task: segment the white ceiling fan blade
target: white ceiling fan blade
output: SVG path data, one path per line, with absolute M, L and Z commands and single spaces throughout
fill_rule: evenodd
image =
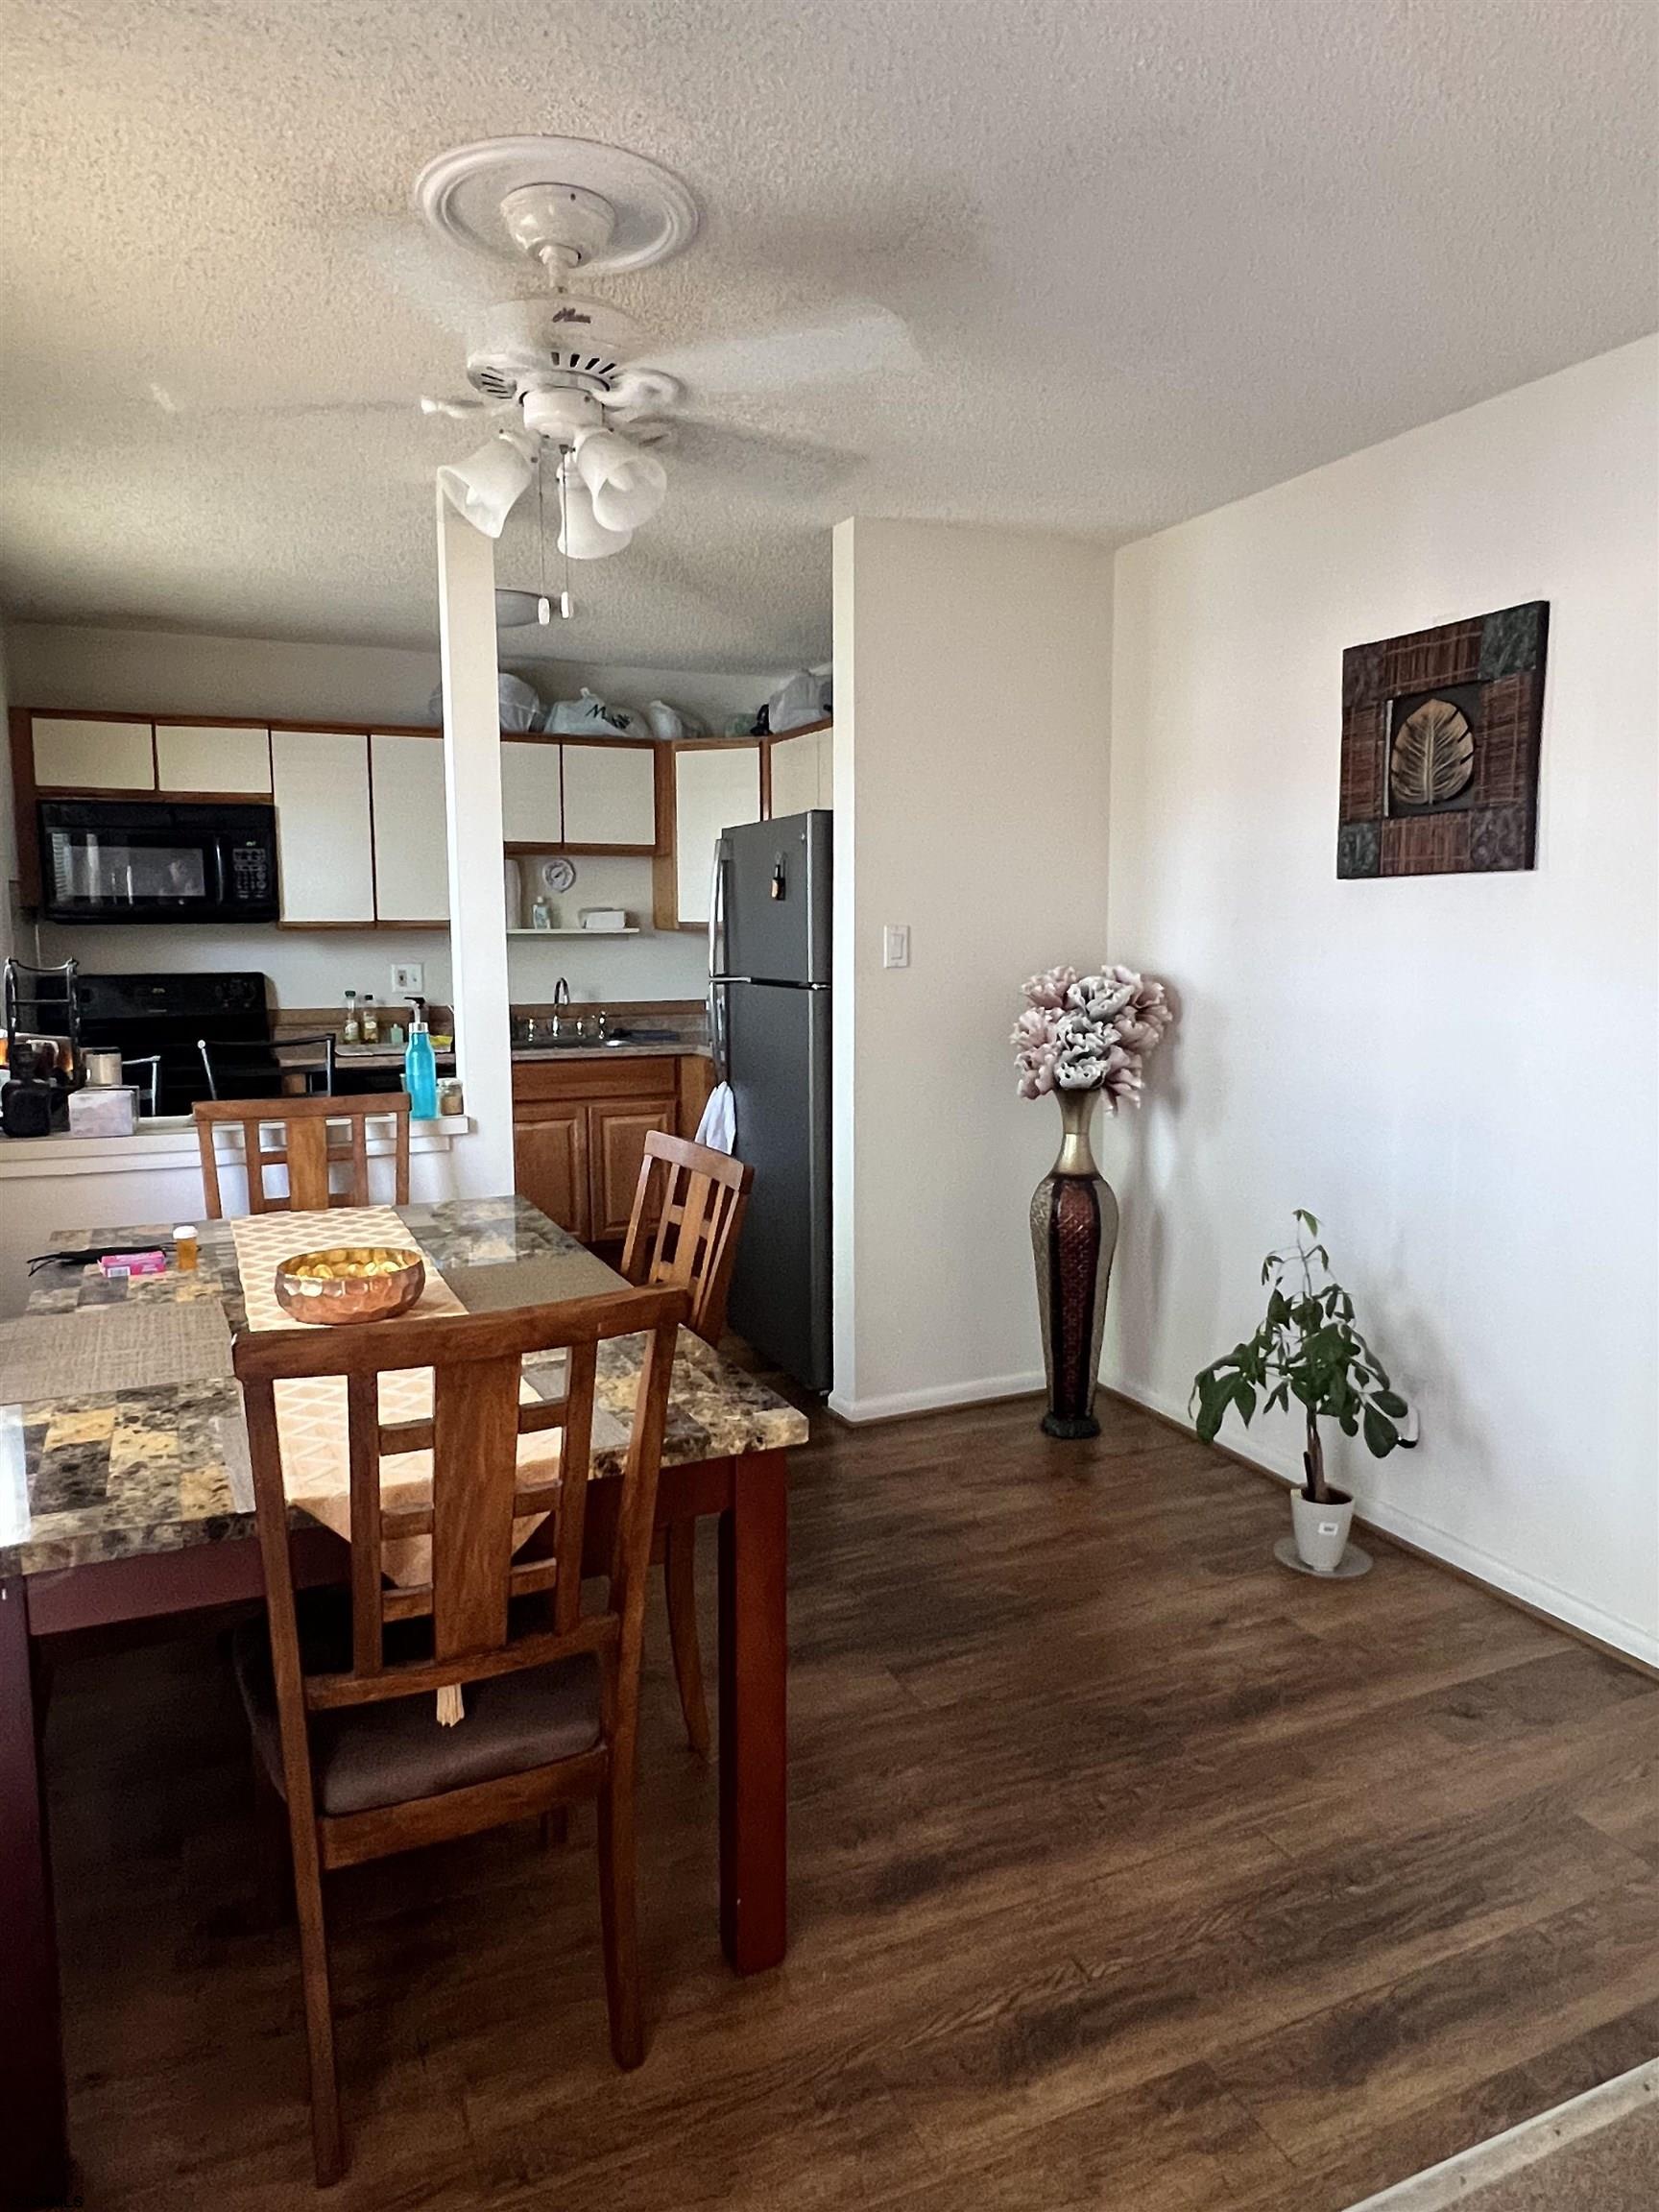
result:
M 152 382 L 148 388 L 148 399 L 162 414 L 184 421 L 219 418 L 280 420 L 356 412 L 413 412 L 417 403 L 413 397 L 345 397 L 303 401 L 198 400 L 172 388 Z
M 672 375 L 695 397 L 787 391 L 805 384 L 850 378 L 877 372 L 901 374 L 923 365 L 907 326 L 897 314 L 869 302 L 854 302 L 811 324 L 791 328 L 708 339 L 653 350 L 637 366 Z
M 714 420 L 677 416 L 664 447 L 672 484 L 678 460 L 711 470 L 746 495 L 793 506 L 829 496 L 854 475 L 865 458 L 858 453 L 790 436 L 745 429 Z
M 511 400 L 493 401 L 478 397 L 441 397 L 421 394 L 418 399 L 419 412 L 423 416 L 444 418 L 450 420 L 466 420 L 474 415 L 506 413 L 515 408 L 517 402 Z
M 535 272 L 527 267 L 524 279 L 515 279 L 512 272 L 500 269 L 493 276 L 406 217 L 367 219 L 354 228 L 364 256 L 389 292 L 442 328 L 464 338 L 469 324 L 490 307 L 520 292 L 533 290 Z

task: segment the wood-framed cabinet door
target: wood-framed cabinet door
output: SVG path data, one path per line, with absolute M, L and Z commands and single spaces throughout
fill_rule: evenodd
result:
M 757 742 L 704 744 L 694 741 L 675 747 L 675 854 L 678 923 L 682 926 L 707 926 L 715 842 L 725 828 L 761 819 L 760 745 Z
M 678 1116 L 677 1099 L 667 1098 L 653 1102 L 594 1102 L 588 1107 L 590 1241 L 621 1239 L 627 1233 L 647 1134 L 653 1131 L 674 1134 Z
M 443 923 L 449 918 L 445 750 L 442 739 L 397 734 L 371 734 L 370 742 L 376 915 L 382 923 Z
M 652 745 L 622 742 L 587 742 L 567 738 L 563 747 L 563 824 L 565 844 L 652 853 L 657 843 L 654 751 Z
M 373 925 L 374 917 L 368 733 L 276 731 L 271 736 L 273 789 L 276 808 L 282 923 L 301 926 Z
M 514 1109 L 515 1189 L 553 1221 L 585 1241 L 590 1235 L 588 1127 L 589 1107 L 579 1102 L 519 1101 Z
M 163 793 L 268 796 L 273 791 L 269 730 L 261 726 L 157 723 L 156 727 L 157 787 Z
M 32 717 L 31 737 L 34 780 L 36 787 L 96 793 L 108 791 L 153 792 L 156 788 L 154 732 L 152 722 L 122 717 L 99 718 L 38 714 Z
M 820 806 L 820 733 L 813 731 L 799 734 L 787 734 L 772 739 L 769 747 L 770 768 L 770 816 L 778 819 Z
M 546 848 L 561 845 L 565 840 L 562 779 L 562 746 L 556 741 L 503 738 L 500 753 L 504 843 Z

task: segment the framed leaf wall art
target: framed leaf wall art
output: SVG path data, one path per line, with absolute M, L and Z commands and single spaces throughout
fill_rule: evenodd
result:
M 1539 762 L 1549 605 L 1540 601 L 1348 649 L 1343 656 L 1343 714 L 1336 873 L 1339 878 L 1524 870 L 1534 866 Z

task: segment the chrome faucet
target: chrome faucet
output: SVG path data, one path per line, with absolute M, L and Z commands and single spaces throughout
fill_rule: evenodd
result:
M 552 1003 L 554 1010 L 551 1022 L 551 1035 L 554 1043 L 560 1043 L 565 1030 L 565 1025 L 559 1009 L 570 1006 L 571 997 L 567 979 L 561 974 L 555 985 Z

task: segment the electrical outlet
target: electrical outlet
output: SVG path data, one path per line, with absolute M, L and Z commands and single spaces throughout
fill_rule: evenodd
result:
M 910 962 L 910 931 L 908 926 L 887 925 L 883 932 L 883 966 L 889 969 L 907 968 Z
M 423 962 L 395 963 L 391 968 L 393 993 L 400 995 L 424 995 L 424 976 Z

